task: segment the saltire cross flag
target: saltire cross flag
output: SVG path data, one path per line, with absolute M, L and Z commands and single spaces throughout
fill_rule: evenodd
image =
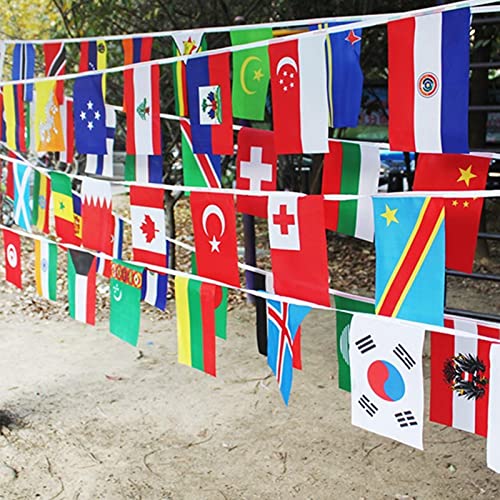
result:
M 62 242 L 78 245 L 80 244 L 80 240 L 75 233 L 75 219 L 72 192 L 71 191 L 71 180 L 65 173 L 52 171 L 50 174 L 52 193 L 52 197 L 54 212 L 55 229 L 56 235 L 60 238 Z
M 65 96 L 63 104 L 60 107 L 61 116 L 63 127 L 65 150 L 59 153 L 59 160 L 64 163 L 69 164 L 73 163 L 74 149 L 74 128 L 73 105 L 73 100 Z
M 426 197 L 405 198 L 399 197 L 389 198 L 373 197 L 375 228 L 376 271 L 375 284 L 375 305 L 376 314 L 438 325 L 443 325 L 445 274 L 444 204 L 442 199 Z
M 49 42 L 43 44 L 43 48 L 45 61 L 45 76 L 59 76 L 65 74 L 66 62 L 66 51 L 64 43 L 60 42 Z M 56 84 L 55 95 L 56 93 L 56 101 L 60 106 L 64 101 L 64 80 L 58 80 Z
M 445 318 L 444 326 L 458 331 L 456 336 L 437 332 L 431 332 L 431 378 L 430 401 L 430 417 L 431 421 L 480 435 L 486 437 L 488 430 L 488 404 L 490 397 L 489 381 L 491 376 L 490 363 L 489 359 L 491 342 L 474 337 L 478 336 L 500 339 L 500 325 L 496 325 L 465 318 Z M 461 336 L 459 332 L 468 332 L 470 336 Z
M 276 377 L 283 400 L 288 405 L 289 398 L 293 379 L 293 355 L 294 351 L 293 346 L 297 332 L 303 320 L 311 309 L 310 307 L 271 300 L 267 300 L 267 325 L 268 332 L 267 353 L 268 363 Z
M 336 141 L 329 141 L 329 153 L 324 155 L 322 190 L 322 194 L 349 194 L 370 195 L 377 193 L 380 168 L 379 148 L 373 146 Z M 374 227 L 371 201 L 370 197 L 362 197 L 358 199 L 342 201 L 325 201 L 325 222 L 328 229 L 369 241 L 373 241 Z
M 412 190 L 432 191 L 437 190 L 463 191 L 472 190 L 484 190 L 486 185 L 490 158 L 469 155 L 447 154 L 418 154 L 417 166 Z M 446 221 L 446 268 L 471 273 L 473 269 L 474 258 L 481 215 L 484 198 L 444 198 Z
M 14 185 L 14 220 L 16 224 L 26 231 L 31 232 L 31 210 L 30 203 L 31 195 L 30 190 L 31 168 L 26 165 L 19 163 L 14 163 L 13 169 Z
M 163 311 L 164 311 L 166 307 L 168 286 L 168 275 L 155 272 L 148 269 L 145 269 L 143 273 L 143 277 L 141 293 L 141 300 Z M 168 247 L 167 249 L 167 255 L 168 253 Z
M 188 59 L 186 68 L 187 90 L 190 122 L 192 133 L 192 145 L 194 153 L 233 154 L 233 128 L 230 77 L 230 64 L 229 53 L 224 53 L 192 59 Z
M 325 58 L 325 35 L 318 34 L 269 46 L 273 115 L 276 148 L 277 154 L 323 153 L 328 151 L 328 109 Z
M 105 105 L 106 141 L 106 154 L 100 155 L 88 154 L 86 158 L 85 173 L 109 177 L 113 177 L 114 173 L 113 162 L 114 141 L 116 124 L 116 113 L 113 107 L 109 105 Z
M 398 151 L 412 151 L 436 153 L 465 153 L 469 152 L 468 141 L 470 21 L 471 16 L 469 7 L 451 11 L 408 18 L 388 23 L 388 63 L 389 139 L 391 150 Z
M 13 81 L 33 78 L 35 73 L 35 49 L 32 43 L 22 43 L 15 44 L 12 57 L 12 79 Z M 33 99 L 33 82 L 22 86 L 22 98 L 20 99 L 30 103 Z
M 35 133 L 35 150 L 39 152 L 59 152 L 65 150 L 64 133 L 60 109 L 56 96 L 56 80 L 46 80 L 35 83 L 36 94 L 35 113 L 35 121 L 34 125 Z
M 69 249 L 67 254 L 68 256 L 68 291 L 69 313 L 72 318 L 78 321 L 95 326 L 96 292 L 96 257 L 88 252 L 73 249 Z
M 490 389 L 491 394 L 496 396 L 491 398 L 488 407 L 488 420 L 496 423 L 500 421 L 500 406 L 498 403 L 498 394 L 500 394 L 500 344 L 492 344 L 490 352 L 490 364 L 491 368 Z M 488 427 L 487 444 L 487 466 L 496 472 L 500 474 L 500 433 L 497 425 L 492 425 Z
M 270 78 L 269 57 L 266 46 L 237 51 L 232 53 L 233 65 L 232 100 L 233 116 L 242 119 L 263 121 L 265 116 L 265 107 Z M 273 38 L 272 28 L 259 28 L 257 29 L 231 30 L 230 35 L 232 45 L 240 45 Z
M 25 126 L 25 113 L 23 99 L 23 86 L 20 84 L 8 84 L 3 86 L 3 94 L 4 114 L 6 129 L 6 141 L 9 148 L 21 152 L 26 152 Z
M 31 223 L 41 231 L 47 234 L 49 233 L 49 209 L 51 197 L 50 177 L 47 175 L 36 170 L 34 170 L 33 202 L 33 204 L 31 215 Z
M 35 277 L 36 291 L 38 295 L 47 299 L 55 301 L 57 288 L 56 284 L 57 278 L 57 247 L 56 243 L 45 240 L 40 240 L 36 239 L 34 242 L 35 246 Z
M 363 84 L 363 74 L 360 63 L 362 29 L 352 29 L 340 32 L 328 34 L 325 41 L 326 49 L 327 92 L 328 98 L 329 126 L 337 128 L 350 127 L 356 127 L 358 123 L 361 104 Z M 326 29 L 337 25 L 340 23 L 322 23 L 322 24 L 310 26 L 309 30 Z
M 125 161 L 125 180 L 130 181 L 134 181 L 146 183 L 152 183 L 161 184 L 163 181 L 163 159 L 162 155 L 133 155 L 127 154 Z
M 2 229 L 5 264 L 5 280 L 17 287 L 22 290 L 21 252 L 21 242 L 19 234 L 7 229 Z

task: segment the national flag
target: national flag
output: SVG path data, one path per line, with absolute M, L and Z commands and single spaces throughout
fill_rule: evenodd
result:
M 31 216 L 31 223 L 41 231 L 47 234 L 49 233 L 49 210 L 51 195 L 50 177 L 34 169 L 33 205 Z
M 444 205 L 442 199 L 432 198 L 403 198 L 399 197 L 383 198 L 373 197 L 375 228 L 376 271 L 375 288 L 375 306 L 376 314 L 395 317 L 420 322 L 434 324 L 441 326 L 443 322 L 445 275 Z
M 136 346 L 138 342 L 140 323 L 140 303 L 141 297 L 142 277 L 144 268 L 114 259 L 111 266 L 110 293 L 110 332 L 114 335 L 134 346 Z
M 329 126 L 337 128 L 354 127 L 358 125 L 361 104 L 363 84 L 363 74 L 360 63 L 362 29 L 352 29 L 336 33 L 330 33 L 325 39 L 326 53 L 327 90 L 329 117 Z M 310 30 L 325 29 L 341 24 L 339 23 L 323 23 L 318 25 L 310 26 Z
M 65 151 L 60 152 L 59 160 L 64 163 L 69 164 L 73 163 L 74 149 L 74 130 L 73 107 L 73 100 L 65 96 L 64 99 L 64 103 L 60 106 L 61 118 L 63 127 L 63 131 L 65 147 Z
M 302 196 L 291 194 L 270 195 L 268 201 L 268 224 L 274 287 L 277 294 L 323 305 L 329 306 L 330 302 L 328 288 L 329 282 L 326 238 L 324 220 L 323 200 L 321 196 Z
M 277 183 L 277 156 L 274 141 L 274 132 L 244 127 L 238 132 L 238 149 L 236 163 L 236 188 L 252 191 L 275 191 Z M 265 218 L 267 214 L 267 196 L 245 196 L 237 195 L 237 210 L 244 213 Z
M 35 246 L 35 278 L 36 290 L 38 295 L 47 299 L 55 301 L 57 288 L 56 284 L 57 278 L 57 245 L 54 243 L 47 240 L 40 240 L 36 239 L 34 242 Z
M 66 62 L 66 51 L 64 43 L 60 42 L 48 42 L 43 44 L 43 48 L 45 60 L 45 76 L 59 76 L 65 74 Z M 64 80 L 57 80 L 55 92 L 56 94 L 56 101 L 60 106 L 64 101 Z
M 323 153 L 328 151 L 328 111 L 327 86 L 325 60 L 325 35 L 319 34 L 269 46 L 273 115 L 276 150 L 278 154 L 313 153 Z
M 199 275 L 237 287 L 240 285 L 238 265 L 236 226 L 236 217 L 233 196 L 229 194 L 192 192 L 190 196 L 191 212 L 196 252 L 197 271 Z
M 22 289 L 21 253 L 21 242 L 19 234 L 7 229 L 2 229 L 5 264 L 5 277 L 8 282 L 16 286 L 17 288 Z
M 221 162 L 220 155 L 216 155 L 209 153 L 194 153 L 193 146 L 191 127 L 190 123 L 188 119 L 180 119 L 181 133 L 181 144 L 184 186 L 207 187 L 221 188 Z
M 127 112 L 127 133 L 126 150 L 128 154 L 161 155 L 162 151 L 162 145 L 160 115 L 159 72 L 159 65 L 154 65 L 125 70 L 124 75 L 125 86 L 124 101 Z
M 132 235 L 133 259 L 142 263 L 155 265 L 166 268 L 167 262 L 165 225 L 164 202 L 164 192 L 160 189 L 146 187 L 130 186 L 130 204 L 132 224 Z
M 189 55 L 206 50 L 206 43 L 203 31 L 187 31 L 175 32 L 172 34 L 173 46 L 173 56 Z M 175 102 L 175 109 L 176 115 L 183 117 L 188 116 L 187 86 L 186 85 L 186 64 L 182 61 L 178 61 L 172 64 Z
M 186 68 L 187 90 L 190 122 L 192 133 L 192 143 L 194 153 L 233 154 L 233 126 L 231 97 L 229 53 L 224 53 L 208 56 L 188 59 Z
M 125 161 L 125 181 L 135 181 L 145 183 L 152 183 L 161 184 L 163 181 L 163 159 L 162 155 L 131 155 L 127 154 Z
M 73 223 L 74 227 L 75 238 L 77 243 L 75 244 L 81 245 L 83 225 L 82 218 L 82 202 L 80 194 L 76 192 L 72 192 L 73 209 L 74 219 Z
M 465 153 L 469 152 L 468 141 L 470 22 L 471 16 L 469 8 L 425 15 L 388 22 L 388 62 L 389 140 L 391 150 L 443 153 Z
M 22 152 L 26 152 L 25 129 L 25 113 L 23 99 L 23 86 L 20 84 L 8 84 L 3 86 L 3 94 L 4 114 L 6 129 L 6 140 L 8 148 Z
M 122 39 L 122 43 L 124 55 L 124 65 L 132 64 L 151 60 L 151 53 L 152 49 L 153 37 L 135 37 L 133 38 Z
M 466 318 L 445 318 L 444 326 L 458 331 L 456 336 L 437 332 L 431 332 L 431 376 L 430 417 L 431 421 L 480 435 L 486 437 L 488 430 L 488 402 L 490 398 L 490 391 L 489 382 L 491 375 L 489 358 L 491 342 L 473 337 L 478 336 L 500 339 L 500 325 L 489 324 Z M 473 335 L 467 337 L 461 336 L 459 332 L 466 332 Z
M 413 187 L 417 191 L 448 190 L 453 191 L 484 190 L 486 186 L 490 158 L 469 155 L 435 154 L 419 154 Z M 444 198 L 446 222 L 446 268 L 471 273 L 473 269 L 474 258 L 481 215 L 484 198 Z
M 24 164 L 18 163 L 14 163 L 13 169 L 14 187 L 14 222 L 19 226 L 26 231 L 31 232 L 31 209 L 30 204 L 31 194 L 30 190 L 31 168 Z
M 114 174 L 113 157 L 116 122 L 116 113 L 113 107 L 109 105 L 105 105 L 106 138 L 106 154 L 100 155 L 89 154 L 86 158 L 85 173 L 90 174 L 108 177 L 113 177 Z
M 12 59 L 12 81 L 29 79 L 33 78 L 35 73 L 35 49 L 33 44 L 24 42 L 15 44 Z M 20 99 L 30 103 L 33 99 L 33 85 L 31 82 L 30 84 L 22 85 L 22 98 Z
M 75 233 L 73 199 L 71 191 L 71 180 L 65 173 L 52 171 L 50 174 L 52 193 L 52 198 L 54 211 L 55 229 L 56 234 L 63 242 L 77 245 L 81 244 Z
M 6 186 L 6 190 L 5 194 L 12 200 L 14 200 L 14 180 L 13 175 L 14 177 L 13 171 L 14 165 L 12 161 L 8 161 L 6 164 L 7 173 Z M 8 157 L 14 160 L 18 159 L 18 155 L 14 152 L 8 148 L 7 155 Z
M 498 396 L 500 393 L 500 348 L 499 344 L 492 344 L 489 359 L 491 368 L 490 391 L 494 397 L 490 398 L 488 409 L 488 420 L 497 424 L 500 420 L 500 406 L 498 402 Z M 500 433 L 497 425 L 492 425 L 488 427 L 487 444 L 487 466 L 499 474 L 500 471 Z
M 351 321 L 354 313 L 366 313 L 375 314 L 375 308 L 373 302 L 356 297 L 349 297 L 343 294 L 337 293 L 334 296 L 336 312 L 336 331 L 337 349 L 338 371 L 338 384 L 339 388 L 349 392 L 351 391 L 351 379 L 349 353 L 350 346 L 349 335 L 351 325 Z
M 141 300 L 163 311 L 165 310 L 167 301 L 168 279 L 168 275 L 155 272 L 148 269 L 145 269 L 143 273 L 143 277 L 141 293 Z
M 5 117 L 4 96 L 4 92 L 2 87 L 0 90 L 0 141 L 7 142 L 6 133 L 6 124 Z
M 424 394 L 422 360 L 425 331 L 423 327 L 403 324 L 391 319 L 368 315 L 355 314 L 352 320 L 349 333 L 350 341 L 349 351 L 351 372 L 352 389 L 351 398 L 352 424 L 367 430 L 419 449 L 423 449 Z
M 109 246 L 110 250 L 105 253 L 100 251 L 97 256 L 97 273 L 105 277 L 110 278 L 111 276 L 111 270 L 112 258 L 122 260 L 123 256 L 123 244 L 124 220 L 119 216 L 113 213 L 112 220 L 112 233 Z
M 379 148 L 373 146 L 337 141 L 329 141 L 329 153 L 324 156 L 322 194 L 349 194 L 370 195 L 377 193 L 380 168 Z M 374 229 L 373 215 L 370 197 L 362 197 L 358 199 L 342 201 L 325 201 L 325 220 L 327 229 L 332 230 L 369 241 L 373 241 Z
M 232 53 L 233 65 L 232 100 L 233 116 L 242 119 L 263 121 L 265 116 L 265 108 L 270 76 L 268 48 L 264 46 L 245 50 L 240 50 Z M 273 38 L 272 28 L 258 28 L 256 29 L 234 30 L 230 32 L 232 46 L 240 45 Z
M 96 292 L 96 257 L 88 252 L 72 249 L 68 249 L 68 265 L 67 269 L 68 275 L 68 291 L 69 313 L 72 318 L 78 321 L 95 326 Z
M 103 40 L 98 40 L 96 41 L 83 41 L 80 45 L 80 53 L 79 72 L 82 73 L 87 71 L 91 71 L 103 69 L 106 69 L 107 65 L 107 43 Z M 106 95 L 106 74 L 102 74 L 102 93 Z
M 268 334 L 267 353 L 268 363 L 276 377 L 284 402 L 288 405 L 289 398 L 293 379 L 293 345 L 295 341 L 297 331 L 305 317 L 312 308 L 273 300 L 267 300 L 267 324 Z
M 35 83 L 36 95 L 35 120 L 34 128 L 35 130 L 35 150 L 38 152 L 56 152 L 65 150 L 63 123 L 60 112 L 60 107 L 57 102 L 56 93 L 56 80 L 46 80 Z

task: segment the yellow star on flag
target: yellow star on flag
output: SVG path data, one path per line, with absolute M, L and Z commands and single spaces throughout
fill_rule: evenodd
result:
M 452 206 L 456 207 L 458 205 L 458 201 L 457 200 L 453 200 L 452 202 Z
M 469 201 L 463 201 L 463 206 L 464 208 L 468 208 L 469 206 Z
M 264 76 L 263 71 L 262 73 L 262 68 L 258 68 L 257 70 L 254 70 L 253 80 L 257 80 L 259 83 Z
M 459 167 L 460 175 L 460 176 L 457 180 L 457 182 L 464 181 L 467 187 L 469 187 L 470 181 L 472 179 L 477 177 L 477 175 L 472 172 L 472 165 L 468 165 L 470 166 L 466 169 L 463 169 Z
M 386 227 L 388 227 L 392 222 L 399 223 L 398 219 L 396 217 L 396 212 L 398 211 L 397 207 L 396 209 L 390 209 L 388 205 L 386 203 L 385 208 L 385 212 L 380 216 L 386 219 Z

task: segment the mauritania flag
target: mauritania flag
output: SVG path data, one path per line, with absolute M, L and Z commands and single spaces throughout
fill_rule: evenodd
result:
M 377 193 L 380 166 L 379 151 L 377 147 L 338 141 L 329 141 L 329 152 L 324 156 L 323 179 L 323 194 L 349 194 L 370 195 Z M 373 241 L 374 228 L 371 201 L 370 197 L 363 197 L 355 200 L 341 201 L 325 201 L 325 221 L 327 229 L 329 229 L 369 241 Z
M 57 244 L 44 240 L 35 240 L 35 274 L 36 290 L 38 295 L 50 300 L 56 300 L 57 259 Z
M 86 252 L 73 249 L 68 249 L 68 290 L 69 312 L 71 317 L 76 320 L 85 323 L 95 325 L 96 287 L 96 259 L 94 255 Z
M 50 178 L 46 175 L 36 170 L 34 172 L 33 203 L 32 214 L 32 224 L 36 226 L 40 230 L 47 234 L 49 233 L 49 206 L 51 195 Z
M 146 183 L 156 183 L 161 184 L 163 181 L 163 159 L 162 155 L 135 155 L 127 154 L 125 161 L 125 181 L 134 181 Z
M 376 274 L 375 295 L 375 310 L 378 315 L 391 316 L 418 322 L 443 326 L 445 273 L 445 249 L 444 204 L 443 199 L 426 197 L 389 197 L 373 197 L 375 225 Z

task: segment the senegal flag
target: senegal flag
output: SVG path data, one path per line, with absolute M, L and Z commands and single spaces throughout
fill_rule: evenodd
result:
M 54 210 L 55 226 L 56 235 L 65 243 L 69 243 L 79 245 L 80 243 L 75 233 L 73 199 L 71 189 L 71 180 L 66 174 L 59 172 L 50 172 L 51 179 L 53 206 Z
M 35 169 L 34 174 L 33 203 L 32 215 L 32 224 L 36 226 L 40 230 L 47 234 L 49 233 L 49 204 L 51 195 L 50 178 L 36 170 Z

